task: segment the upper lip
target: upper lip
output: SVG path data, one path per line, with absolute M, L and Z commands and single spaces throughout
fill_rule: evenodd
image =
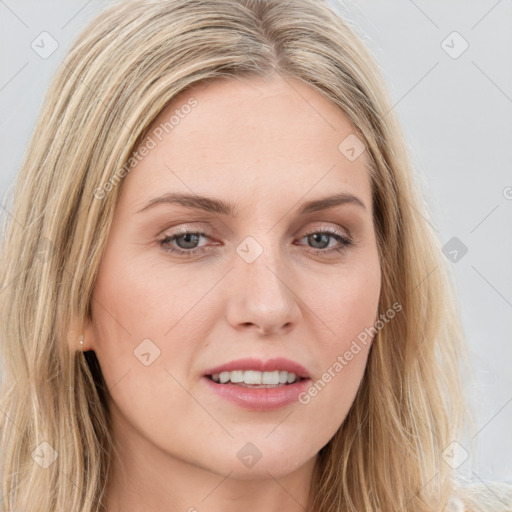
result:
M 226 372 L 240 370 L 245 371 L 250 370 L 263 372 L 267 372 L 279 370 L 293 373 L 298 377 L 305 378 L 309 378 L 308 372 L 303 366 L 298 363 L 288 359 L 280 357 L 265 360 L 254 358 L 247 358 L 234 360 L 224 364 L 206 370 L 205 375 L 211 375 Z

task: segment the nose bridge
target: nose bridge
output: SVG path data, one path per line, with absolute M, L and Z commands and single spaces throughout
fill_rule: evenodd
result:
M 276 238 L 276 233 L 271 231 L 265 233 L 261 232 L 254 236 L 248 236 L 237 246 L 236 251 L 238 257 L 235 264 L 239 269 L 244 278 L 251 287 L 251 291 L 260 295 L 266 292 L 271 296 L 275 298 L 284 293 L 282 280 L 287 272 L 280 245 Z
M 296 321 L 299 310 L 290 280 L 290 273 L 279 243 L 276 239 L 276 232 L 270 230 L 266 232 L 261 231 L 253 236 L 247 236 L 236 248 L 236 256 L 234 260 L 234 271 L 231 279 L 235 281 L 230 299 L 229 312 L 229 319 L 232 324 L 255 324 L 266 331 L 278 329 Z

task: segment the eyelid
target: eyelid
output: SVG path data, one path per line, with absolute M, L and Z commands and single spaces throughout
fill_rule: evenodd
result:
M 324 224 L 315 224 L 306 230 L 306 235 L 313 233 L 320 232 L 330 232 L 335 233 L 346 238 L 351 238 L 350 232 L 348 230 L 337 225 L 333 225 L 331 224 L 327 226 Z
M 178 235 L 181 233 L 188 233 L 197 232 L 208 233 L 211 231 L 206 225 L 202 224 L 192 226 L 187 224 L 180 224 L 176 227 L 170 227 L 163 231 L 162 236 L 173 236 Z M 167 235 L 168 231 L 172 232 Z

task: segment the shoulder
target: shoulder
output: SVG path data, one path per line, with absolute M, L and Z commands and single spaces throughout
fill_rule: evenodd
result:
M 444 512 L 512 512 L 512 484 L 500 482 L 494 482 L 490 483 L 485 483 L 473 484 L 459 487 L 455 492 L 452 500 Z

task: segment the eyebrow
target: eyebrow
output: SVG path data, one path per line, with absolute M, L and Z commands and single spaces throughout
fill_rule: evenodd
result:
M 209 197 L 178 193 L 168 193 L 158 197 L 151 199 L 144 207 L 137 211 L 138 214 L 160 204 L 177 204 L 188 208 L 197 209 L 212 213 L 226 215 L 236 217 L 237 213 L 236 205 L 217 199 Z M 354 204 L 366 210 L 365 204 L 357 197 L 348 193 L 341 193 L 314 200 L 303 203 L 298 210 L 298 214 L 302 215 L 332 208 L 339 205 L 348 204 Z

